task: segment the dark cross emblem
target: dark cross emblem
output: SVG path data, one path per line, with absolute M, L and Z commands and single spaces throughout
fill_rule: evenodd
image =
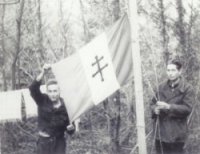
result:
M 103 56 L 99 58 L 97 57 L 99 56 L 95 56 L 95 61 L 96 62 L 92 63 L 92 67 L 93 66 L 97 65 L 97 71 L 92 75 L 93 79 L 97 74 L 99 74 L 101 75 L 101 79 L 102 83 L 104 80 L 103 75 L 103 71 L 102 73 L 103 69 L 105 69 L 108 65 L 109 64 L 105 64 L 102 68 L 100 65 L 100 61 L 104 59 L 104 57 Z

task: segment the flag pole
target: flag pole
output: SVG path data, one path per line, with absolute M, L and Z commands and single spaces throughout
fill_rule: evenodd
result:
M 141 63 L 140 48 L 139 43 L 139 39 L 138 30 L 139 30 L 137 10 L 137 0 L 129 0 L 128 7 L 129 5 L 129 19 L 131 27 L 131 38 L 132 56 L 133 62 L 134 82 L 135 95 L 136 109 L 136 117 L 137 137 L 137 141 L 139 150 L 139 154 L 147 154 L 146 142 L 145 135 L 145 129 L 144 110 L 143 91 L 142 74 Z

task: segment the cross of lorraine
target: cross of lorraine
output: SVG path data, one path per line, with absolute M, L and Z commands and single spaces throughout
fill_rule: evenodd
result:
M 101 81 L 104 82 L 103 70 L 107 67 L 108 67 L 108 64 L 106 64 L 102 66 L 101 67 L 100 63 L 104 58 L 104 56 L 101 56 L 100 58 L 97 56 L 95 56 L 95 62 L 92 63 L 92 67 L 94 67 L 96 65 L 97 66 L 97 70 L 92 76 L 93 78 L 97 76 L 99 74 L 101 77 Z

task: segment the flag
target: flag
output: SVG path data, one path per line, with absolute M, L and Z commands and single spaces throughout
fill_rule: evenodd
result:
M 37 106 L 35 102 L 31 96 L 30 93 L 29 89 L 22 89 L 21 92 L 23 96 L 24 101 L 26 110 L 26 113 L 27 117 L 36 116 L 37 116 Z
M 73 55 L 56 63 L 52 65 L 52 70 L 57 80 L 61 90 L 61 95 L 64 99 L 68 112 L 70 120 L 72 121 L 79 117 L 83 113 L 93 106 L 98 104 L 108 97 L 116 91 L 122 86 L 131 78 L 132 74 L 132 62 L 130 28 L 129 21 L 127 15 L 125 15 L 106 31 L 102 34 L 98 36 Z
M 20 90 L 23 96 L 24 101 L 26 110 L 25 109 L 27 117 L 30 117 L 37 116 L 37 106 L 35 102 L 31 96 L 30 93 L 29 89 L 22 89 Z M 46 86 L 44 85 L 43 84 L 40 88 L 40 90 L 42 93 L 46 93 Z
M 23 89 L 19 90 L 3 92 L 0 93 L 0 121 L 7 121 L 14 120 L 18 119 L 19 120 L 23 119 L 27 117 L 37 116 L 37 106 L 35 102 L 31 97 L 29 89 Z M 46 93 L 46 86 L 44 85 L 43 84 L 40 88 L 40 89 L 42 93 Z
M 4 121 L 11 120 L 21 119 L 21 95 L 20 91 L 10 91 L 8 92 L 4 92 L 0 93 L 1 106 L 0 107 L 0 121 Z

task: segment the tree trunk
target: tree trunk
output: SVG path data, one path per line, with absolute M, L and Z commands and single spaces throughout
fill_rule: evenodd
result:
M 82 14 L 81 12 L 82 16 L 82 18 L 84 31 L 84 35 L 86 39 L 85 40 L 86 44 L 89 40 L 90 42 L 90 34 L 88 28 L 87 22 L 85 21 L 84 12 L 84 8 L 82 0 L 79 0 L 81 9 Z
M 184 25 L 184 11 L 183 4 L 182 0 L 176 0 L 177 8 L 178 15 L 177 28 L 178 35 L 179 39 L 179 43 L 182 51 L 184 53 L 186 53 L 186 35 Z
M 17 37 L 16 44 L 16 53 L 15 53 L 12 65 L 12 89 L 16 89 L 16 67 L 19 54 L 21 49 L 20 50 L 21 38 L 21 27 L 22 19 L 24 8 L 24 0 L 21 0 L 20 2 L 20 6 L 18 14 L 16 21 L 17 25 L 17 35 L 16 39 Z
M 59 4 L 60 18 L 60 22 L 59 20 L 61 30 L 61 34 L 64 40 L 63 54 L 63 58 L 67 57 L 69 54 L 67 51 L 68 43 L 67 35 L 66 35 L 68 30 L 68 26 L 69 18 L 68 16 L 67 22 L 64 18 L 63 7 L 63 1 L 61 0 L 59 0 Z
M 20 58 L 18 58 L 17 69 L 17 78 L 18 80 L 17 85 L 18 85 L 17 89 L 21 89 L 21 81 L 20 68 Z
M 160 31 L 162 38 L 162 44 L 164 51 L 164 59 L 166 63 L 167 63 L 167 62 L 169 59 L 170 54 L 168 50 L 168 38 L 166 28 L 166 23 L 165 10 L 163 2 L 163 0 L 158 0 L 158 4 L 160 9 L 160 13 L 161 27 L 161 31 Z
M 120 92 L 118 91 L 117 90 L 116 95 L 114 99 L 115 113 L 114 118 L 111 118 L 110 121 L 110 133 L 111 137 L 110 150 L 110 154 L 120 154 L 120 143 L 119 145 L 120 137 L 119 138 L 120 131 L 120 127 L 121 121 L 120 112 L 121 108 L 120 99 Z M 115 0 L 111 2 L 114 7 L 113 12 L 113 18 L 114 16 L 113 20 L 114 22 L 120 18 L 120 0 Z
M 120 147 L 120 139 L 119 134 L 120 134 L 121 118 L 120 113 L 121 109 L 120 100 L 120 92 L 118 91 L 117 90 L 116 95 L 113 101 L 114 101 L 114 105 L 116 110 L 113 117 L 110 120 L 110 135 L 111 139 L 110 146 L 109 154 L 118 154 L 122 153 L 120 151 L 121 148 Z
M 198 16 L 199 15 L 195 14 L 194 9 L 195 11 L 194 6 L 192 2 L 191 8 L 190 6 L 191 12 L 189 22 L 188 28 L 187 39 L 187 52 L 190 53 L 191 53 L 192 49 L 193 40 L 192 39 L 192 30 L 194 26 L 194 22 L 195 22 Z
M 2 5 L 1 8 L 2 8 L 1 21 L 1 31 L 0 31 L 2 35 L 2 37 L 0 37 L 1 41 L 0 39 L 1 44 L 2 54 L 0 54 L 1 58 L 0 56 L 1 60 L 1 64 L 0 64 L 2 67 L 3 84 L 3 90 L 6 91 L 7 91 L 7 85 L 6 74 L 5 67 L 6 55 L 5 44 L 4 40 L 5 38 L 4 36 L 5 32 L 4 25 L 5 9 L 5 5 Z
M 113 19 L 114 22 L 120 18 L 120 11 L 121 13 L 120 8 L 120 0 L 114 0 L 112 3 L 114 7 L 113 11 L 114 21 Z
M 120 98 L 120 93 L 118 90 L 117 94 L 116 99 L 117 112 L 116 121 L 116 130 L 115 141 L 114 142 L 116 147 L 115 151 L 116 149 L 116 154 L 119 153 L 120 154 L 121 153 L 120 150 L 121 150 L 120 145 L 120 135 L 119 137 L 120 133 L 121 119 L 120 113 L 121 111 L 121 106 L 120 101 L 121 103 Z
M 110 125 L 111 127 L 110 121 L 110 117 L 108 104 L 108 100 L 107 98 L 104 102 L 103 100 L 103 106 L 105 111 L 105 115 L 107 119 L 107 131 L 110 132 Z
M 37 0 L 37 17 L 38 21 L 37 30 L 37 36 L 38 42 L 37 40 L 38 47 L 38 51 L 40 54 L 41 58 L 40 62 L 43 62 L 45 58 L 44 54 L 43 51 L 44 53 L 43 48 L 43 40 L 42 29 L 42 25 L 41 10 L 41 0 Z
M 6 75 L 5 68 L 4 66 L 2 71 L 3 79 L 3 91 L 7 91 L 8 87 L 7 89 L 7 84 Z

